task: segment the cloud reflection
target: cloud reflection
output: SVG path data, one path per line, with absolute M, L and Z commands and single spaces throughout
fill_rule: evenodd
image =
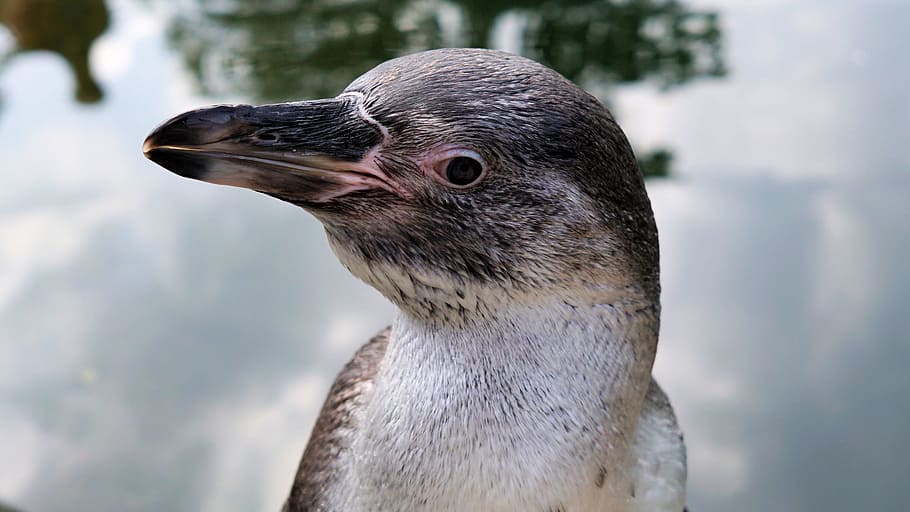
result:
M 787 510 L 847 510 L 863 508 L 873 494 L 879 510 L 895 510 L 894 496 L 886 490 L 907 470 L 905 461 L 884 448 L 901 442 L 894 425 L 907 423 L 907 413 L 897 406 L 901 389 L 910 389 L 910 378 L 903 368 L 910 357 L 906 336 L 910 322 L 893 309 L 910 301 L 910 266 L 895 247 L 910 247 L 910 236 L 891 220 L 910 216 L 910 205 L 888 198 L 884 185 L 852 182 L 799 181 L 765 177 L 703 176 L 686 185 L 667 183 L 651 186 L 662 237 L 664 293 L 663 335 L 657 370 L 676 401 L 690 449 L 692 505 L 711 510 L 756 510 L 772 495 L 778 507 Z M 860 478 L 856 464 L 881 477 L 874 479 Z M 851 483 L 841 492 L 831 492 L 832 482 Z M 869 197 L 876 197 L 877 208 L 869 208 Z M 904 178 L 899 189 L 910 185 Z
M 163 27 L 137 40 L 129 20 L 113 27 L 108 44 L 129 53 L 99 67 L 110 71 L 110 95 L 91 115 L 48 93 L 48 75 L 12 67 L 0 77 L 9 102 L 0 123 L 4 184 L 0 191 L 0 394 L 0 495 L 32 510 L 274 510 L 282 500 L 329 379 L 358 344 L 388 322 L 391 309 L 381 298 L 346 274 L 327 249 L 319 224 L 295 208 L 255 194 L 182 181 L 143 161 L 137 147 L 149 129 L 168 115 L 212 99 L 190 95 L 191 87 L 164 50 L 170 44 L 179 47 L 181 62 L 215 94 L 258 98 L 336 90 L 380 56 L 368 53 L 385 44 L 369 22 L 355 16 L 349 25 L 325 24 L 326 35 L 351 31 L 360 43 L 348 57 L 322 62 L 318 49 L 276 64 L 275 83 L 255 84 L 261 52 L 238 53 L 222 67 L 220 48 L 242 48 L 249 33 L 272 43 L 265 23 L 257 29 L 224 13 L 166 41 Z M 877 1 L 858 7 L 820 3 L 761 6 L 743 1 L 723 11 L 735 73 L 728 81 L 659 95 L 661 70 L 648 84 L 612 98 L 632 139 L 679 148 L 677 180 L 650 183 L 661 232 L 664 280 L 664 318 L 657 374 L 674 401 L 689 439 L 692 511 L 822 510 L 910 510 L 903 487 L 908 471 L 906 406 L 910 287 L 907 154 L 906 69 L 899 57 L 910 51 L 903 29 L 910 14 Z M 483 7 L 457 1 L 438 14 L 419 11 L 390 20 L 402 52 L 432 36 L 457 42 L 462 18 Z M 493 1 L 490 34 L 524 34 L 537 12 L 503 9 Z M 553 15 L 552 25 L 585 25 Z M 144 16 L 122 2 L 124 18 Z M 580 79 L 599 73 L 581 66 Z M 159 26 L 151 14 L 139 26 Z M 301 77 L 296 65 L 314 72 Z

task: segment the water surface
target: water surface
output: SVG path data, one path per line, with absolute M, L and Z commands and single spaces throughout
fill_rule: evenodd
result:
M 140 143 L 157 123 L 182 110 L 214 102 L 261 102 L 335 95 L 353 77 L 394 55 L 436 46 L 477 45 L 516 51 L 547 63 L 598 95 L 618 115 L 646 169 L 661 236 L 664 314 L 656 374 L 672 399 L 688 437 L 691 511 L 901 511 L 910 509 L 905 486 L 910 479 L 910 374 L 904 369 L 910 358 L 910 129 L 909 4 L 895 0 L 765 2 L 723 1 L 544 2 L 325 1 L 211 2 L 0 0 L 0 152 L 4 182 L 0 202 L 0 499 L 27 510 L 241 511 L 278 510 L 332 376 L 362 341 L 388 323 L 392 310 L 379 295 L 347 274 L 330 252 L 317 222 L 295 207 L 253 193 L 179 179 L 141 158 Z

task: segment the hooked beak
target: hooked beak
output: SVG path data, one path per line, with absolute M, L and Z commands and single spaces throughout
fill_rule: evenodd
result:
M 383 134 L 360 114 L 358 96 L 344 95 L 333 99 L 255 106 L 215 106 L 186 112 L 166 121 L 147 137 L 143 146 L 145 156 L 165 168 L 179 175 L 212 183 L 247 188 L 303 204 L 319 204 L 360 190 L 383 190 L 403 197 L 408 193 L 379 169 L 371 151 L 381 143 Z

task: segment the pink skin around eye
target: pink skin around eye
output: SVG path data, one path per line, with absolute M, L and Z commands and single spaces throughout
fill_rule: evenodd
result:
M 418 161 L 419 168 L 426 174 L 430 176 L 437 181 L 446 185 L 452 188 L 467 188 L 454 185 L 447 180 L 445 175 L 448 162 L 457 157 L 466 157 L 480 162 L 483 168 L 483 172 L 479 178 L 475 182 L 480 180 L 486 172 L 487 167 L 482 157 L 475 151 L 462 147 L 444 146 L 429 151 L 422 156 Z

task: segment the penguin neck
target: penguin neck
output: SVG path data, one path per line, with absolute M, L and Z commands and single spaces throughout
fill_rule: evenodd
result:
M 370 507 L 413 502 L 415 511 L 427 500 L 440 510 L 464 508 L 465 498 L 479 508 L 493 510 L 521 503 L 531 507 L 556 505 L 547 503 L 578 491 L 572 487 L 583 480 L 590 486 L 600 468 L 607 468 L 618 486 L 650 376 L 656 346 L 659 305 L 639 299 L 624 299 L 605 303 L 575 302 L 555 298 L 502 310 L 480 322 L 440 324 L 398 310 L 386 352 L 377 376 L 356 444 L 358 480 Z M 448 496 L 447 489 L 458 489 L 459 496 Z

